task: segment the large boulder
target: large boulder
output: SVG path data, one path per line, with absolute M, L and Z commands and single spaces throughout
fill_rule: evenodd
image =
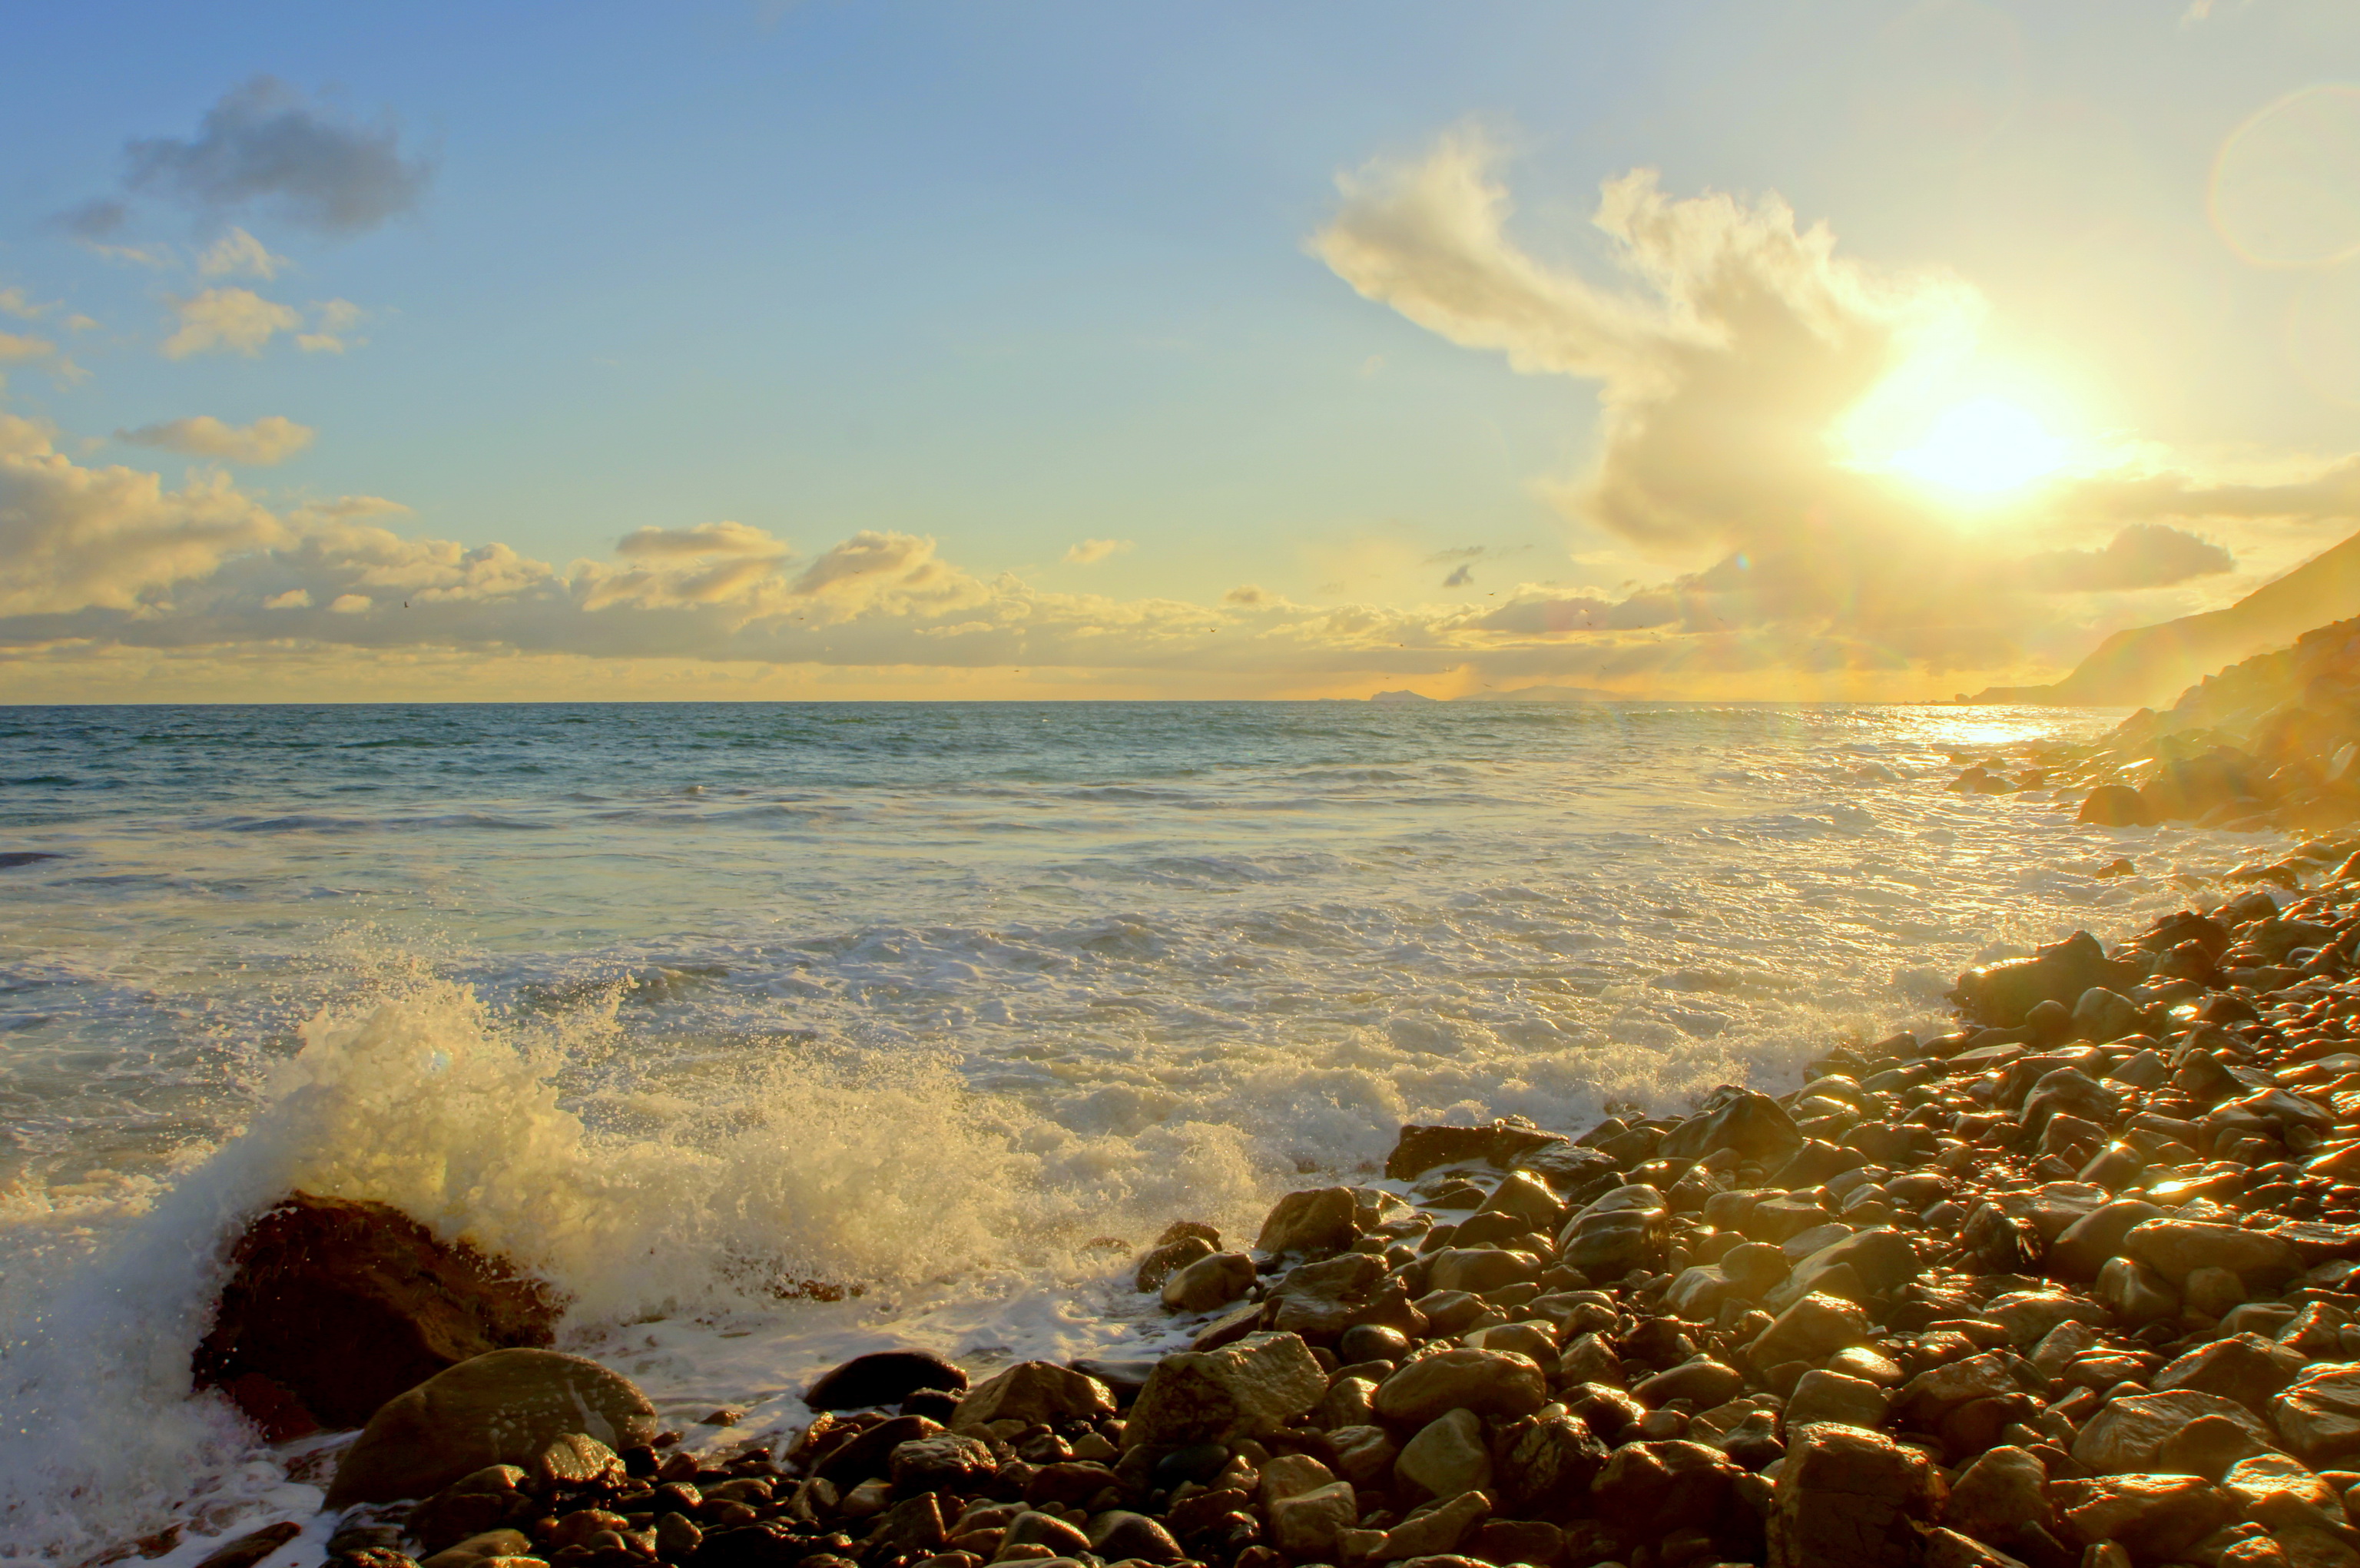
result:
M 1089 1420 L 1113 1412 L 1116 1407 L 1110 1388 L 1098 1379 L 1052 1363 L 1029 1360 L 1012 1365 L 967 1392 L 957 1404 L 948 1424 L 958 1429 L 1006 1419 L 1032 1424 L 1074 1420 Z
M 493 1350 L 549 1345 L 562 1306 L 550 1287 L 464 1242 L 444 1244 L 412 1218 L 383 1203 L 317 1196 L 298 1191 L 254 1221 L 237 1244 L 211 1329 L 195 1351 L 192 1368 L 196 1387 L 220 1387 L 275 1441 L 314 1429 L 359 1427 L 388 1400 L 454 1365 Z
M 2270 1420 L 2285 1448 L 2315 1469 L 2345 1467 L 2345 1462 L 2360 1453 L 2360 1363 L 2331 1363 L 2314 1366 L 2271 1401 Z
M 1767 1525 L 1770 1568 L 1878 1568 L 1912 1560 L 1916 1526 L 1930 1520 L 1940 1487 L 1927 1456 L 1880 1433 L 1841 1425 L 1814 1425 L 1792 1434 Z
M 2165 1365 L 2153 1378 L 2150 1387 L 2158 1393 L 2185 1388 L 2232 1398 L 2263 1419 L 2268 1417 L 2271 1399 L 2301 1375 L 2306 1362 L 2301 1354 L 2257 1334 L 2246 1333 L 2202 1343 Z
M 533 1466 L 560 1439 L 581 1433 L 614 1450 L 646 1443 L 658 1431 L 654 1409 L 630 1380 L 589 1360 L 542 1349 L 497 1350 L 453 1365 L 384 1404 L 346 1452 L 327 1490 L 326 1508 L 425 1497 L 475 1472 L 497 1464 Z
M 1461 1347 L 1422 1355 L 1400 1368 L 1381 1383 L 1373 1404 L 1385 1420 L 1421 1428 L 1454 1409 L 1464 1408 L 1492 1420 L 1513 1420 L 1538 1412 L 1548 1400 L 1546 1379 L 1537 1364 L 1520 1353 Z
M 1350 1188 L 1330 1188 L 1293 1191 L 1284 1195 L 1268 1214 L 1257 1237 L 1256 1249 L 1266 1254 L 1299 1254 L 1320 1255 L 1338 1251 L 1350 1245 L 1358 1234 L 1358 1201 Z
M 2078 931 L 2063 941 L 2038 948 L 2034 957 L 1994 964 L 1962 973 L 1950 997 L 1971 1021 L 1991 1026 L 2013 1028 L 2023 1024 L 2026 1014 L 2041 1002 L 2055 1001 L 2070 1008 L 2092 986 L 2128 990 L 2145 977 L 2136 964 L 2109 959 L 2098 941 L 2086 931 Z
M 1699 1158 L 1724 1148 L 1734 1151 L 1743 1159 L 1774 1170 L 1800 1149 L 1804 1139 L 1786 1111 L 1776 1101 L 1756 1091 L 1725 1084 L 1708 1098 L 1699 1111 L 1668 1134 L 1657 1153 L 1666 1157 Z
M 1256 1333 L 1218 1350 L 1174 1354 L 1159 1362 L 1131 1409 L 1124 1429 L 1124 1447 L 1169 1447 L 1223 1441 L 1278 1428 L 1316 1406 L 1327 1390 L 1327 1377 L 1301 1336 L 1289 1332 Z
M 1392 1179 L 1408 1179 L 1440 1166 L 1482 1161 L 1502 1168 L 1511 1168 L 1523 1158 L 1551 1145 L 1571 1142 L 1563 1133 L 1544 1132 L 1522 1118 L 1505 1118 L 1480 1126 L 1404 1124 L 1384 1167 L 1384 1174 Z
M 2183 1389 L 2113 1398 L 2090 1418 L 2071 1444 L 2071 1457 L 2094 1475 L 2120 1475 L 2158 1470 L 2168 1446 L 2198 1419 L 2209 1416 L 2222 1418 L 2264 1446 L 2272 1444 L 2272 1433 L 2255 1415 L 2237 1401 L 2212 1394 Z
M 857 1356 L 825 1374 L 805 1392 L 804 1402 L 813 1411 L 843 1410 L 897 1404 L 914 1392 L 924 1389 L 963 1394 L 970 1382 L 964 1369 L 934 1353 L 907 1349 L 877 1352 Z
M 2258 1289 L 2281 1286 L 2303 1267 L 2302 1256 L 2293 1244 L 2277 1235 L 2235 1225 L 2169 1218 L 2148 1220 L 2130 1228 L 2124 1239 L 2125 1255 L 2149 1265 L 2177 1287 L 2199 1267 L 2221 1267 L 2239 1276 L 2250 1288 Z

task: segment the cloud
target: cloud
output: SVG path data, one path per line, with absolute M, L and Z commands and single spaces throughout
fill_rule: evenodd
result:
M 2116 591 L 2171 586 L 2199 576 L 2226 574 L 2235 567 L 2228 552 L 2216 543 L 2163 524 L 2136 523 L 2125 528 L 2101 550 L 2044 552 L 2027 559 L 2023 570 L 2035 585 L 2052 592 Z
M 1441 586 L 1446 588 L 1455 588 L 1472 585 L 1471 562 L 1462 561 L 1443 581 Z
M 24 320 L 38 320 L 52 307 L 33 303 L 21 287 L 12 286 L 0 289 L 0 313 Z
M 298 346 L 305 352 L 327 352 L 343 353 L 346 347 L 366 345 L 366 340 L 351 337 L 352 329 L 366 319 L 366 312 L 348 300 L 336 299 L 313 303 L 314 326 L 312 331 L 299 334 L 296 339 Z
M 788 546 L 764 531 L 728 520 L 681 528 L 642 527 L 623 537 L 617 545 L 617 554 L 632 557 L 683 558 L 726 556 L 783 558 L 790 554 Z
M 2134 468 L 2065 477 L 1972 513 L 1903 476 L 1863 463 L 1855 444 L 1859 421 L 1971 350 L 1985 305 L 1966 284 L 1939 273 L 1879 271 L 1842 254 L 1825 225 L 1805 227 L 1777 197 L 1668 196 L 1645 169 L 1603 182 L 1594 217 L 1614 274 L 1605 284 L 1533 258 L 1508 236 L 1512 206 L 1483 134 L 1465 128 L 1444 137 L 1425 159 L 1344 176 L 1338 214 L 1314 239 L 1314 250 L 1354 290 L 1456 344 L 1501 354 L 1520 371 L 1596 382 L 1601 413 L 1599 456 L 1588 473 L 1542 486 L 1568 515 L 1662 564 L 1670 579 L 1622 600 L 1526 589 L 1490 615 L 1491 630 L 1576 638 L 1618 630 L 1718 641 L 1716 665 L 1817 639 L 1868 662 L 1938 671 L 1977 648 L 2006 661 L 2087 635 L 2101 613 L 2157 620 L 2191 607 L 2174 603 L 2147 616 L 2058 596 L 2160 590 L 2234 568 L 2227 550 L 2174 527 L 2134 531 L 2125 524 L 2227 516 L 2349 523 L 2360 511 L 2360 458 L 2261 486 L 2226 486 L 2187 472 Z
M 271 253 L 261 242 L 242 227 L 233 227 L 227 234 L 198 255 L 197 270 L 205 277 L 250 276 L 268 280 L 275 279 L 279 271 L 287 265 L 287 258 Z
M 258 356 L 274 333 L 295 331 L 301 323 L 300 314 L 289 306 L 267 300 L 249 290 L 231 287 L 207 289 L 195 295 L 172 299 L 179 328 L 160 345 L 159 353 L 175 359 L 203 352 L 234 352 L 251 357 Z
M 296 88 L 268 76 L 258 76 L 228 93 L 204 115 L 195 137 L 140 138 L 126 144 L 126 190 L 171 200 L 214 222 L 257 208 L 285 222 L 325 235 L 346 236 L 371 230 L 418 204 L 432 175 L 431 161 L 402 156 L 398 127 L 388 118 L 365 125 L 309 99 Z M 68 225 L 86 239 L 104 239 L 122 228 L 126 217 L 121 202 L 102 200 L 68 215 Z
M 56 452 L 46 431 L 24 419 L 0 414 L 0 617 L 96 609 L 133 612 L 155 608 L 148 596 L 177 583 L 210 576 L 234 554 L 286 541 L 286 530 L 268 511 L 217 474 L 192 478 L 180 490 L 166 490 L 158 476 L 121 467 L 82 468 Z
M 71 698 L 152 693 L 218 677 L 218 691 L 381 689 L 405 667 L 465 672 L 475 696 L 498 696 L 499 669 L 539 670 L 576 694 L 648 685 L 690 666 L 738 665 L 752 677 L 806 671 L 836 691 L 944 689 L 988 696 L 1016 669 L 1061 691 L 1151 695 L 1360 695 L 1415 679 L 1433 691 L 1557 682 L 1655 694 L 1918 698 L 1962 685 L 2010 684 L 2016 656 L 1961 620 L 1908 652 L 1844 624 L 1742 620 L 1751 565 L 1732 561 L 1665 587 L 1611 592 L 1528 584 L 1480 603 L 1302 605 L 1248 584 L 1214 604 L 1046 591 L 1011 574 L 981 575 L 948 559 L 923 535 L 863 530 L 804 558 L 770 532 L 731 521 L 631 530 L 608 558 L 553 565 L 505 545 L 401 536 L 382 524 L 404 510 L 386 498 L 345 495 L 274 510 L 214 470 L 170 488 L 154 473 L 75 463 L 45 426 L 0 418 L 0 662 L 12 690 Z M 2046 571 L 2169 576 L 2196 558 L 2158 532 L 2133 534 L 2109 566 L 2070 564 Z M 516 691 L 564 695 L 518 674 Z
M 244 427 L 233 426 L 213 416 L 196 416 L 117 432 L 117 440 L 248 465 L 272 466 L 290 458 L 312 444 L 316 432 L 282 416 L 266 416 Z
M 54 342 L 34 336 L 0 332 L 0 363 L 20 363 L 48 356 L 55 351 Z
M 1126 552 L 1134 547 L 1132 542 L 1106 539 L 1086 539 L 1067 548 L 1063 557 L 1065 563 L 1078 565 L 1094 565 L 1120 553 Z

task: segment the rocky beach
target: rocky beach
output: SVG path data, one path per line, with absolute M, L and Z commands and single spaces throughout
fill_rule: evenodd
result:
M 1960 977 L 1956 1031 L 1830 1048 L 1786 1095 L 1728 1086 L 1683 1116 L 1613 1116 L 1577 1132 L 1519 1122 L 1404 1126 L 1377 1180 L 1290 1192 L 1249 1239 L 1183 1218 L 1139 1250 L 1133 1281 L 1194 1337 L 1161 1359 L 967 1367 L 917 1350 L 860 1355 L 809 1388 L 810 1423 L 755 1447 L 716 1448 L 666 1430 L 628 1378 L 545 1344 L 549 1306 L 495 1261 L 441 1245 L 393 1212 L 299 1198 L 251 1231 L 202 1368 L 260 1420 L 299 1431 L 349 1409 L 354 1378 L 438 1358 L 445 1368 L 379 1406 L 328 1478 L 335 1568 L 982 1568 L 994 1563 L 1698 1568 L 2344 1566 L 2360 1556 L 2360 840 L 2316 839 L 2273 861 L 2272 883 L 2104 943 L 2087 934 Z M 304 1532 L 292 1521 L 242 1537 L 202 1559 L 209 1568 L 259 1563 Z M 377 1343 L 320 1346 L 344 1317 L 376 1324 Z M 333 1235 L 376 1261 L 307 1270 Z

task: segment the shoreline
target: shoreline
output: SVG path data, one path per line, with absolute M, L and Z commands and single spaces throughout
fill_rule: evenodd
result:
M 1359 1568 L 1428 1556 L 1541 1568 L 1659 1567 L 1826 1556 L 1834 1497 L 1848 1520 L 1867 1476 L 1886 1522 L 1869 1561 L 2063 1564 L 2114 1541 L 2136 1564 L 2270 1538 L 2234 1561 L 2360 1563 L 2343 1495 L 2360 1486 L 2360 1436 L 2313 1441 L 2298 1408 L 2360 1391 L 2360 1299 L 2349 1289 L 2359 1245 L 2360 1042 L 2339 1047 L 2360 1003 L 2346 977 L 2360 927 L 2360 876 L 2298 899 L 2243 894 L 2238 930 L 2174 916 L 2109 950 L 2084 937 L 1978 972 L 1958 997 L 1984 1025 L 1830 1051 L 1784 1096 L 1730 1089 L 1688 1117 L 1612 1119 L 1573 1135 L 1528 1126 L 1404 1129 L 1382 1188 L 1309 1190 L 1283 1199 L 1250 1247 L 1179 1225 L 1140 1264 L 1139 1279 L 1176 1307 L 1210 1313 L 1182 1360 L 1002 1369 L 970 1390 L 918 1388 L 722 1464 L 618 1428 L 602 1479 L 529 1483 L 534 1512 L 498 1553 L 563 1564 L 798 1563 L 812 1568 L 967 1568 L 1035 1559 Z M 405 1504 L 335 1540 L 344 1568 L 398 1568 L 397 1543 L 429 1560 Z M 1702 1508 L 1701 1537 L 1650 1535 L 1644 1520 L 1674 1496 Z M 2214 1446 L 2164 1450 L 2182 1427 Z M 329 1543 L 316 1519 L 300 1534 L 313 1554 Z

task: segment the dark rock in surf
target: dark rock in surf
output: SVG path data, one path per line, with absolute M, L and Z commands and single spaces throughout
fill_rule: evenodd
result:
M 297 1193 L 256 1220 L 236 1247 L 211 1329 L 192 1358 L 195 1387 L 221 1388 L 275 1441 L 320 1427 L 359 1427 L 387 1401 L 458 1363 L 493 1350 L 550 1344 L 561 1305 L 550 1287 L 466 1245 L 440 1243 L 424 1226 L 388 1205 Z
M 841 1364 L 816 1380 L 804 1396 L 804 1403 L 814 1411 L 850 1409 L 896 1405 L 921 1388 L 962 1394 L 970 1385 L 966 1370 L 930 1351 L 897 1350 L 867 1354 Z

